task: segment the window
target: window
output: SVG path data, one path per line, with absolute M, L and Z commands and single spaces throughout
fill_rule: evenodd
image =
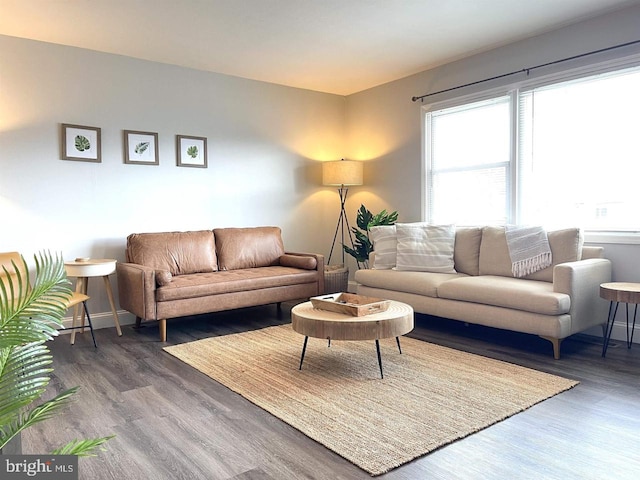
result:
M 434 112 L 428 115 L 427 124 L 429 142 L 428 193 L 429 219 L 434 223 L 456 223 L 460 224 L 493 223 L 505 224 L 508 217 L 508 182 L 510 167 L 510 97 L 501 97 Z
M 532 85 L 492 99 L 426 111 L 425 123 L 426 181 L 426 209 L 428 220 L 434 223 L 485 224 L 521 223 L 543 225 L 550 228 L 569 225 L 581 225 L 585 230 L 599 232 L 640 232 L 640 123 L 640 68 L 635 67 L 547 85 Z

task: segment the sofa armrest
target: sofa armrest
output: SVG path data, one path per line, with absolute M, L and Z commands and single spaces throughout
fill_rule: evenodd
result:
M 608 303 L 599 296 L 599 285 L 611 281 L 611 261 L 600 257 L 572 262 L 562 263 L 555 266 L 553 273 L 553 286 L 554 292 L 568 294 L 571 300 L 570 312 L 571 318 L 571 334 L 580 332 L 592 327 L 606 323 Z
M 307 257 L 311 257 L 315 258 L 316 262 L 316 266 L 318 287 L 317 295 L 321 295 L 324 294 L 324 270 L 325 264 L 324 259 L 324 255 L 321 254 L 309 253 L 291 252 L 285 251 L 285 255 Z
M 155 296 L 156 284 L 155 271 L 153 268 L 142 265 L 131 263 L 123 263 L 117 262 L 116 267 L 120 307 L 130 312 L 144 320 L 156 320 L 156 305 Z

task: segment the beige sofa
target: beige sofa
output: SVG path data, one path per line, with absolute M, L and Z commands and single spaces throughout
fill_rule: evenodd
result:
M 166 320 L 171 318 L 274 303 L 311 297 L 324 293 L 324 256 L 315 254 L 285 252 L 279 227 L 255 227 L 251 228 L 223 228 L 200 231 L 132 234 L 127 237 L 126 262 L 117 264 L 119 300 L 122 308 L 136 315 L 136 325 L 148 320 L 159 321 L 161 341 L 166 341 Z
M 551 266 L 522 278 L 513 277 L 504 227 L 488 227 L 456 228 L 453 249 L 454 273 L 444 273 L 390 269 L 389 261 L 377 270 L 375 263 L 375 249 L 369 264 L 374 268 L 356 271 L 355 276 L 358 294 L 401 301 L 411 305 L 416 312 L 493 327 L 538 335 L 552 342 L 554 357 L 559 359 L 561 340 L 571 335 L 605 323 L 607 318 L 607 302 L 599 298 L 599 284 L 611 281 L 611 262 L 603 257 L 603 248 L 583 246 L 580 229 L 566 229 L 547 233 L 552 255 Z

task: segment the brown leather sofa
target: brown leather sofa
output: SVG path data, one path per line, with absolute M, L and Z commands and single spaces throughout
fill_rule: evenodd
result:
M 324 290 L 324 256 L 319 254 L 285 252 L 279 227 L 253 227 L 249 228 L 223 228 L 199 231 L 131 234 L 127 238 L 126 263 L 117 263 L 119 300 L 122 308 L 136 315 L 136 325 L 140 325 L 141 321 L 159 321 L 161 341 L 166 341 L 166 319 L 172 318 L 306 298 L 322 294 Z

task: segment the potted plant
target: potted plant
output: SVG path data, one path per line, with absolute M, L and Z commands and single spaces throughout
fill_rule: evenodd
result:
M 36 269 L 33 285 L 29 281 L 28 267 L 23 257 L 21 267 L 12 260 L 12 268 L 3 267 L 0 271 L 0 449 L 18 453 L 15 448 L 7 449 L 9 443 L 19 438 L 22 431 L 35 424 L 56 416 L 79 388 L 73 387 L 38 405 L 33 405 L 44 393 L 50 380 L 52 358 L 46 342 L 59 334 L 57 328 L 62 326 L 62 318 L 67 309 L 66 302 L 71 294 L 62 258 L 41 253 L 35 257 Z M 50 453 L 52 454 L 86 456 L 95 455 L 95 451 L 108 440 L 113 436 L 86 440 L 74 440 Z
M 398 216 L 398 211 L 388 213 L 385 209 L 375 215 L 370 212 L 364 205 L 361 205 L 357 213 L 356 221 L 357 227 L 352 227 L 351 229 L 355 239 L 353 243 L 353 248 L 343 244 L 344 251 L 356 259 L 359 268 L 363 267 L 368 269 L 368 261 L 369 255 L 373 250 L 373 245 L 369 236 L 369 231 L 371 227 L 381 225 L 392 225 L 396 223 Z

